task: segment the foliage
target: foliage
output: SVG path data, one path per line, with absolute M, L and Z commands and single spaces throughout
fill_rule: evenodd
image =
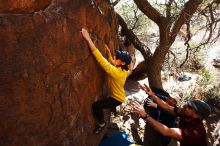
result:
M 203 62 L 205 56 L 206 55 L 200 52 L 194 52 L 196 53 L 192 53 L 189 58 L 186 65 L 185 66 L 186 69 L 192 69 L 190 70 L 195 71 L 199 69 L 202 69 L 200 68 L 204 66 L 202 62 Z
M 201 76 L 202 76 L 204 81 L 207 82 L 209 82 L 211 79 L 211 75 L 209 71 L 210 70 L 205 69 L 207 68 L 202 68 L 201 71 Z
M 149 28 L 152 28 L 154 24 L 141 12 L 133 2 L 134 1 L 128 0 L 123 0 L 117 5 L 116 5 L 115 9 L 123 18 L 127 24 L 129 28 L 129 29 L 133 30 L 134 33 L 138 36 L 140 40 L 145 41 L 147 40 L 147 36 L 149 36 L 150 35 Z
M 192 92 L 190 93 L 191 97 L 196 98 L 207 100 L 208 99 L 213 98 L 219 95 L 219 88 L 217 84 L 216 86 L 213 80 L 213 78 L 210 72 L 206 68 L 202 68 L 199 73 L 197 78 L 196 79 L 196 83 L 194 87 L 193 88 Z
M 201 67 L 201 58 L 200 51 L 205 48 L 207 44 L 214 43 L 220 35 L 220 31 L 216 33 L 215 29 L 219 29 L 219 14 L 220 12 L 218 8 L 219 6 L 219 2 L 215 0 L 208 1 L 208 0 L 201 1 L 201 0 L 193 1 L 195 0 L 177 0 L 179 1 L 167 0 L 164 1 L 160 0 L 133 0 L 135 1 L 127 0 L 121 0 L 120 4 L 116 5 L 115 9 L 124 19 L 128 26 L 138 37 L 151 51 L 151 58 L 149 60 L 145 58 L 146 61 L 153 61 L 153 65 L 149 64 L 147 65 L 146 70 L 150 70 L 153 72 L 158 72 L 155 74 L 147 73 L 149 78 L 150 85 L 155 87 L 162 88 L 161 77 L 159 74 L 162 68 L 162 64 L 166 63 L 165 65 L 169 67 L 170 65 L 175 68 L 184 66 L 184 67 L 200 69 Z M 183 47 L 178 46 L 172 48 L 181 51 L 177 51 L 171 50 L 171 46 L 177 42 L 178 43 L 181 41 L 185 46 Z M 182 40 L 176 41 L 174 40 L 179 37 L 182 37 Z M 144 53 L 141 52 L 144 57 Z M 152 44 L 148 42 L 153 42 Z

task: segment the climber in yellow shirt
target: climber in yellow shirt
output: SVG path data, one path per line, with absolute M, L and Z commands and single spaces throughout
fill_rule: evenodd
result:
M 93 112 L 98 121 L 98 125 L 96 129 L 95 128 L 95 133 L 99 133 L 103 130 L 106 125 L 104 118 L 103 109 L 106 109 L 115 110 L 116 107 L 124 102 L 125 102 L 125 95 L 124 86 L 128 73 L 129 64 L 131 63 L 131 58 L 130 54 L 126 51 L 122 51 L 116 50 L 115 52 L 116 56 L 116 60 L 113 60 L 109 49 L 107 45 L 105 45 L 106 50 L 108 51 L 108 55 L 109 61 L 106 60 L 99 51 L 96 47 L 91 39 L 89 34 L 86 29 L 82 28 L 82 34 L 84 38 L 87 42 L 89 46 L 92 53 L 97 61 L 103 69 L 107 74 L 107 75 L 108 97 L 97 101 L 92 105 Z

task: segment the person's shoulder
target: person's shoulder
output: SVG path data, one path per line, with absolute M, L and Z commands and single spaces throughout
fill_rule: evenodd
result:
M 124 69 L 120 68 L 122 67 L 117 67 L 115 66 L 116 69 L 121 76 L 126 76 L 127 78 L 128 74 L 128 71 Z

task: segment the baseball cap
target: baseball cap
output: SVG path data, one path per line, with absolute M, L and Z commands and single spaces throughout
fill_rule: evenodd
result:
M 209 105 L 205 102 L 201 100 L 195 100 L 191 101 L 193 100 L 188 100 L 187 103 L 190 107 L 197 111 L 199 115 L 200 115 L 204 118 L 208 117 L 211 112 L 211 109 Z

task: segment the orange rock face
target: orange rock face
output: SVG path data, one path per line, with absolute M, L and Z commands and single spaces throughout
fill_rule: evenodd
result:
M 40 0 L 1 0 L 0 7 L 0 13 L 16 13 L 14 14 L 21 13 L 32 13 L 36 11 L 41 10 L 45 8 L 50 4 L 52 0 L 42 0 L 44 1 Z
M 2 0 L 0 6 L 0 118 L 0 145 L 21 146 L 39 145 L 42 146 L 59 146 L 63 145 L 68 146 L 89 146 L 97 146 L 102 136 L 93 134 L 95 123 L 92 113 L 91 108 L 92 103 L 105 95 L 105 80 L 104 73 L 90 52 L 88 46 L 82 37 L 80 31 L 83 26 L 91 33 L 96 45 L 105 57 L 104 43 L 108 44 L 111 49 L 117 46 L 117 30 L 118 26 L 115 14 L 110 11 L 108 3 L 104 1 L 95 3 L 84 0 L 60 0 L 51 2 L 47 0 L 40 2 L 24 0 L 20 1 L 8 0 Z

